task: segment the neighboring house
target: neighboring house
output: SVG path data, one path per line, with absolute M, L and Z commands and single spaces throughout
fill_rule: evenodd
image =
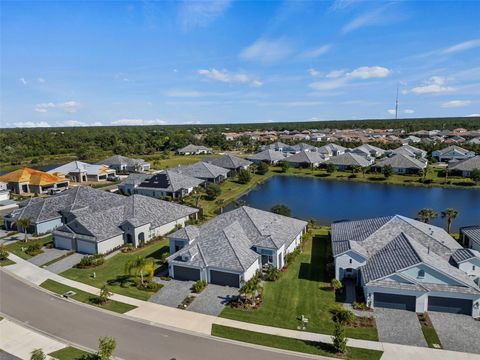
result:
M 467 274 L 477 285 L 480 285 L 480 252 L 472 249 L 466 249 L 462 248 L 457 250 L 453 254 L 451 263 Z
M 364 144 L 348 151 L 367 157 L 367 158 L 371 157 L 376 158 L 383 156 L 385 154 L 385 150 L 382 149 L 371 145 L 369 144 Z
M 156 198 L 162 198 L 168 196 L 175 198 L 182 198 L 188 195 L 197 187 L 203 184 L 204 180 L 179 173 L 173 170 L 163 170 L 153 175 L 139 174 L 131 174 L 118 187 L 121 193 L 129 195 L 135 194 L 139 194 Z
M 271 144 L 262 146 L 261 149 L 264 150 L 270 150 L 279 151 L 285 153 L 295 153 L 295 148 L 294 150 L 292 146 L 282 143 L 283 142 L 276 142 Z
M 242 169 L 248 169 L 252 162 L 236 156 L 229 154 L 220 157 L 210 158 L 206 158 L 201 161 L 208 163 L 230 170 L 230 175 L 234 175 L 237 172 Z
M 480 251 L 480 225 L 476 225 L 478 226 L 469 226 L 460 228 L 460 236 L 462 244 L 467 248 L 469 248 L 475 250 Z
M 465 314 L 480 318 L 480 288 L 469 275 L 455 264 L 455 257 L 463 250 L 462 246 L 441 228 L 398 215 L 392 216 L 353 221 L 340 222 L 332 224 L 332 246 L 335 265 L 335 276 L 339 281 L 349 277 L 356 279 L 358 285 L 363 287 L 366 303 L 372 307 L 382 307 L 409 310 L 421 313 L 428 311 L 438 311 Z
M 345 153 L 347 149 L 347 148 L 341 146 L 333 143 L 332 143 L 324 145 L 318 148 L 317 147 L 317 152 L 326 156 L 330 157 L 340 155 Z
M 317 150 L 318 149 L 314 146 L 304 143 L 298 143 L 300 144 L 293 145 L 292 148 L 293 149 L 295 153 L 306 152 L 316 152 Z
M 7 189 L 16 194 L 46 194 L 54 190 L 63 190 L 68 188 L 70 182 L 64 177 L 58 176 L 41 171 L 28 168 L 22 168 L 1 176 L 0 177 L 0 181 L 7 184 Z
M 459 161 L 474 157 L 476 152 L 470 151 L 455 145 L 451 145 L 443 149 L 434 151 L 432 153 L 432 157 L 437 159 L 439 161 Z
M 385 166 L 391 166 L 394 172 L 398 174 L 420 174 L 427 166 L 428 162 L 424 159 L 423 160 L 401 154 L 398 154 L 382 159 L 372 166 L 372 171 L 378 171 L 382 172 Z
M 261 162 L 265 162 L 271 164 L 276 164 L 281 161 L 285 160 L 286 158 L 283 152 L 269 149 L 268 149 L 247 157 L 247 159 L 255 163 Z
M 325 159 L 320 153 L 312 151 L 302 151 L 286 158 L 285 161 L 286 161 L 293 166 L 298 167 L 310 168 L 314 168 L 318 167 L 321 163 L 325 162 Z
M 200 161 L 192 165 L 186 166 L 180 166 L 170 170 L 183 174 L 213 183 L 220 183 L 228 177 L 229 170 L 212 164 Z
M 78 161 L 73 161 L 62 166 L 49 170 L 48 173 L 52 174 L 57 176 L 66 177 L 70 179 L 75 182 L 80 183 L 92 181 L 93 182 L 106 181 L 109 176 L 115 176 L 116 172 L 114 169 L 110 169 L 108 165 L 103 165 L 89 164 L 84 162 Z
M 140 172 L 138 173 L 148 172 L 150 169 L 150 164 L 143 159 L 131 158 L 119 155 L 115 155 L 96 163 L 102 165 L 106 165 L 110 168 L 120 172 Z
M 10 199 L 10 191 L 7 186 L 7 183 L 5 182 L 0 182 L 0 201 L 5 201 Z
M 281 269 L 285 264 L 285 256 L 300 245 L 302 236 L 306 232 L 307 222 L 244 206 L 222 214 L 200 226 L 188 226 L 172 234 L 168 237 L 170 241 L 169 275 L 177 280 L 204 280 L 210 283 L 235 287 L 239 287 L 255 275 L 256 271 L 267 265 L 271 265 Z
M 427 154 L 427 152 L 421 149 L 412 146 L 408 144 L 404 144 L 398 148 L 391 150 L 389 150 L 385 153 L 389 156 L 392 156 L 396 154 L 402 154 L 408 156 L 420 158 L 426 158 Z
M 199 210 L 194 208 L 141 195 L 136 194 L 128 197 L 117 195 L 121 200 L 113 199 L 106 209 L 99 211 L 88 211 L 80 213 L 73 213 L 64 224 L 53 232 L 54 242 L 56 248 L 71 250 L 87 254 L 105 254 L 113 251 L 121 247 L 125 244 L 131 244 L 136 247 L 144 245 L 156 237 L 163 236 L 179 227 L 183 227 L 190 218 L 196 218 Z
M 190 155 L 207 154 L 211 154 L 212 152 L 212 148 L 208 148 L 208 147 L 190 144 L 186 146 L 177 150 L 177 154 L 184 155 Z
M 332 164 L 336 166 L 338 170 L 349 170 L 357 166 L 363 167 L 367 167 L 372 164 L 372 160 L 368 159 L 364 156 L 353 153 L 348 152 L 343 154 L 335 156 L 325 161 L 324 164 Z
M 24 201 L 19 204 L 19 208 L 4 216 L 4 222 L 7 230 L 16 230 L 21 231 L 25 230 L 17 226 L 18 219 L 31 219 L 31 226 L 27 231 L 31 233 L 42 234 L 51 232 L 65 222 L 67 213 L 85 213 L 104 210 L 108 208 L 112 203 L 119 202 L 123 196 L 85 186 L 77 186 L 50 197 L 40 198 L 34 198 Z
M 448 170 L 450 174 L 455 175 L 459 175 L 465 177 L 470 177 L 472 172 L 476 169 L 480 169 L 480 155 L 458 162 L 448 164 Z
M 475 137 L 477 138 L 473 138 L 468 141 L 467 140 L 467 144 L 474 145 L 480 145 L 480 137 Z
M 422 139 L 413 135 L 411 135 L 402 140 L 405 141 L 407 143 L 419 143 L 423 140 Z

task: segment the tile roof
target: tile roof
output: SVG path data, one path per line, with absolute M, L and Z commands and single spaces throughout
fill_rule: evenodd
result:
M 202 161 L 221 167 L 226 169 L 235 170 L 241 168 L 250 166 L 252 163 L 249 161 L 230 154 L 226 154 L 220 157 L 204 158 Z
M 419 156 L 422 157 L 426 157 L 427 153 L 426 151 L 412 146 L 408 144 L 404 144 L 401 146 L 393 150 L 389 150 L 388 153 L 391 154 L 402 154 L 413 157 Z
M 365 155 L 370 156 L 374 154 L 381 155 L 385 154 L 385 150 L 374 146 L 369 144 L 363 144 L 351 150 L 353 152 L 365 154 Z
M 465 261 L 478 257 L 480 258 L 480 253 L 476 251 L 475 250 L 462 248 L 463 249 L 458 249 L 453 253 L 452 258 L 457 264 L 458 264 Z
M 319 164 L 325 162 L 325 159 L 320 153 L 312 151 L 302 151 L 286 158 L 285 160 L 290 163 L 303 164 L 311 164 L 309 165 Z
M 139 188 L 143 188 L 154 189 L 162 190 L 170 192 L 175 192 L 182 189 L 187 189 L 196 187 L 202 184 L 204 181 L 195 177 L 190 176 L 186 174 L 178 172 L 174 170 L 164 170 L 153 175 L 150 175 L 141 182 L 142 183 L 137 184 Z
M 42 186 L 47 185 L 68 181 L 68 180 L 63 177 L 54 175 L 49 173 L 29 168 L 23 168 L 11 172 L 4 175 L 0 176 L 0 181 L 8 183 L 28 183 L 32 185 L 38 185 Z
M 111 171 L 107 165 L 103 165 L 89 164 L 84 162 L 78 161 L 73 161 L 56 168 L 47 171 L 51 174 L 64 175 L 71 173 L 84 172 L 88 174 L 97 175 L 104 175 L 109 173 Z
M 427 167 L 427 163 L 419 160 L 413 157 L 402 154 L 396 154 L 392 156 L 384 158 L 376 163 L 375 166 L 382 167 L 389 165 L 393 168 L 411 169 L 415 169 L 419 170 L 423 169 Z
M 459 231 L 469 237 L 469 239 L 473 241 L 479 245 L 480 247 L 480 225 L 478 226 L 474 226 L 462 227 Z
M 144 159 L 136 158 L 131 158 L 119 155 L 114 155 L 96 163 L 99 165 L 106 165 L 111 166 L 122 165 L 126 165 L 132 167 L 137 166 L 135 165 L 140 165 L 149 164 Z
M 435 153 L 437 153 L 440 155 L 442 155 L 451 151 L 457 152 L 457 153 L 465 155 L 470 152 L 470 151 L 460 147 L 456 145 L 453 145 L 449 146 L 440 150 L 435 151 Z
M 448 168 L 449 170 L 468 171 L 472 171 L 475 169 L 480 169 L 480 155 L 477 155 L 477 156 L 464 160 L 457 162 L 448 164 Z
M 285 156 L 283 152 L 270 149 L 266 149 L 268 150 L 265 150 L 250 156 L 246 158 L 254 161 L 262 161 L 275 162 L 285 160 Z
M 177 152 L 191 152 L 202 151 L 206 151 L 211 152 L 212 150 L 212 148 L 196 145 L 190 144 L 186 146 L 177 150 Z
M 228 177 L 229 170 L 212 164 L 200 161 L 192 165 L 185 166 L 181 166 L 171 170 L 173 171 L 193 177 L 204 179 L 214 179 L 220 176 Z
M 348 152 L 346 152 L 346 153 L 335 156 L 325 161 L 326 164 L 333 164 L 339 166 L 357 166 L 366 167 L 370 166 L 371 162 L 363 156 Z

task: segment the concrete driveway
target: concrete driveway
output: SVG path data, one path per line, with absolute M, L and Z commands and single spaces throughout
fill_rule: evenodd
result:
M 68 253 L 68 250 L 64 250 L 53 248 L 43 248 L 43 253 L 37 255 L 27 260 L 30 262 L 35 265 L 40 266 L 58 258 Z
M 480 354 L 480 321 L 476 321 L 470 316 L 459 314 L 454 314 L 438 312 L 429 312 L 429 316 L 442 344 L 443 348 L 449 350 Z
M 79 263 L 80 261 L 85 255 L 77 253 L 68 256 L 44 268 L 47 270 L 56 274 L 59 274 L 71 268 Z
M 208 285 L 196 298 L 187 310 L 215 316 L 219 315 L 232 297 L 238 294 L 238 289 L 229 287 L 212 284 L 208 284 Z
M 375 308 L 374 313 L 378 331 L 379 341 L 383 342 L 426 347 L 428 346 L 424 337 L 419 320 L 415 312 L 394 309 L 380 308 Z
M 183 281 L 172 279 L 168 281 L 157 279 L 156 281 L 165 286 L 150 298 L 148 302 L 152 302 L 176 308 L 183 300 L 186 297 L 191 293 L 191 288 L 195 281 Z

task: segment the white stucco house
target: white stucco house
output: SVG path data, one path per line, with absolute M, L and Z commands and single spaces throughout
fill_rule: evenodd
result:
M 353 277 L 364 290 L 366 303 L 372 307 L 381 307 L 403 309 L 417 312 L 436 311 L 466 314 L 476 318 L 480 317 L 480 288 L 475 281 L 480 253 L 466 250 L 444 230 L 438 227 L 398 215 L 393 216 L 353 221 L 340 222 L 332 224 L 332 246 L 335 265 L 335 277 L 340 280 Z
M 452 145 L 440 150 L 436 150 L 432 152 L 432 157 L 437 159 L 437 160 L 442 162 L 455 160 L 456 161 L 464 160 L 475 156 L 475 152 L 467 150 L 461 147 L 454 145 Z
M 114 155 L 101 161 L 96 164 L 101 165 L 106 165 L 110 168 L 120 172 L 129 172 L 142 173 L 150 171 L 150 163 L 149 163 L 143 159 L 137 158 L 131 158 L 119 155 Z

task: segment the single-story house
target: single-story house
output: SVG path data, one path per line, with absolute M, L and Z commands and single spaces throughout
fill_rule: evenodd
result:
M 196 145 L 190 144 L 182 148 L 176 150 L 177 154 L 182 155 L 194 155 L 205 154 L 209 154 L 213 153 L 212 148 Z
M 402 140 L 402 142 L 409 143 L 419 143 L 423 140 L 417 136 L 411 135 Z
M 137 158 L 131 158 L 119 155 L 115 155 L 96 163 L 99 165 L 106 165 L 110 168 L 120 172 L 134 172 L 139 173 L 148 172 L 150 169 L 150 164 L 143 159 Z
M 385 150 L 371 145 L 369 144 L 364 144 L 352 149 L 349 149 L 350 152 L 364 156 L 368 158 L 370 157 L 377 158 L 382 156 L 385 154 Z
M 9 200 L 10 198 L 10 191 L 7 186 L 7 183 L 5 182 L 0 182 L 0 202 L 3 201 Z
M 58 176 L 66 177 L 70 179 L 75 182 L 80 183 L 91 181 L 96 182 L 102 181 L 106 181 L 109 176 L 115 176 L 116 172 L 114 169 L 110 169 L 108 165 L 103 165 L 89 164 L 84 162 L 78 161 L 73 161 L 71 162 L 56 168 L 49 170 L 48 173 Z
M 295 149 L 291 146 L 281 142 L 276 142 L 271 144 L 262 146 L 261 149 L 262 150 L 270 150 L 279 151 L 285 153 L 295 153 Z
M 285 256 L 300 245 L 302 237 L 307 228 L 307 222 L 296 219 L 245 206 L 222 214 L 200 226 L 188 226 L 169 235 L 171 255 L 168 259 L 170 277 L 181 280 L 204 280 L 210 283 L 235 287 L 239 287 L 255 275 L 256 271 L 267 265 L 271 265 L 281 269 L 285 264 Z
M 225 180 L 228 176 L 229 170 L 212 164 L 200 161 L 192 165 L 184 166 L 180 166 L 171 170 L 173 171 L 203 180 L 213 183 L 220 183 Z
M 363 288 L 367 305 L 374 307 L 382 307 L 409 310 L 421 313 L 428 311 L 436 311 L 467 314 L 476 318 L 480 316 L 480 287 L 473 281 L 469 271 L 464 270 L 475 265 L 479 259 L 477 257 L 468 259 L 464 265 L 458 266 L 459 259 L 463 257 L 464 248 L 445 231 L 441 228 L 399 215 L 334 223 L 331 230 L 332 247 L 335 266 L 335 277 L 339 280 L 350 278 L 356 279 L 358 285 Z
M 248 156 L 247 159 L 255 163 L 261 162 L 265 162 L 271 164 L 276 164 L 281 161 L 286 160 L 284 152 L 268 149 L 263 151 L 262 151 L 253 155 Z
M 141 246 L 156 237 L 165 235 L 179 227 L 183 227 L 190 218 L 197 218 L 198 209 L 141 195 L 136 194 L 128 197 L 118 195 L 122 200 L 118 203 L 115 199 L 106 209 L 98 211 L 90 211 L 72 214 L 68 221 L 53 231 L 54 244 L 56 248 L 65 249 L 87 254 L 105 254 L 115 250 L 126 244 L 131 244 L 136 247 Z
M 480 286 L 480 252 L 476 250 L 470 249 L 466 249 L 462 248 L 457 250 L 453 253 L 451 263 L 467 274 L 476 284 Z
M 317 147 L 317 152 L 329 157 L 340 155 L 345 153 L 347 149 L 347 148 L 344 147 L 333 143 L 330 143 L 325 145 L 318 148 Z
M 234 175 L 237 172 L 242 169 L 248 169 L 252 162 L 248 160 L 229 154 L 225 154 L 224 156 L 218 157 L 205 158 L 201 161 L 208 163 L 230 170 L 230 175 Z
M 65 213 L 78 213 L 103 210 L 108 208 L 112 204 L 122 201 L 122 196 L 85 186 L 77 186 L 50 197 L 38 198 L 34 198 L 24 201 L 19 204 L 19 208 L 5 215 L 4 220 L 5 226 L 7 230 L 15 230 L 23 232 L 25 230 L 16 225 L 19 219 L 31 219 L 31 225 L 27 232 L 37 234 L 43 234 L 51 232 L 56 228 L 62 225 L 66 220 Z
M 470 248 L 474 250 L 480 251 L 480 225 L 475 225 L 477 226 L 469 226 L 460 228 L 460 236 L 462 244 L 467 248 Z
M 130 174 L 118 187 L 120 192 L 127 195 L 139 194 L 156 198 L 162 198 L 168 196 L 175 198 L 182 198 L 188 195 L 197 187 L 203 184 L 204 180 L 193 177 L 170 170 L 163 170 L 153 175 L 141 174 Z
M 16 194 L 46 194 L 53 190 L 63 190 L 68 188 L 70 182 L 64 177 L 51 174 L 41 171 L 28 168 L 22 168 L 0 176 L 0 181 L 7 184 L 7 189 Z
M 455 175 L 460 175 L 464 177 L 470 177 L 472 172 L 476 169 L 480 169 L 480 155 L 477 155 L 477 156 L 464 160 L 457 162 L 453 162 L 448 165 L 448 170 L 450 174 Z
M 316 152 L 317 150 L 318 149 L 314 146 L 304 143 L 298 143 L 300 144 L 293 145 L 292 148 L 293 149 L 295 153 L 306 152 Z
M 474 157 L 476 152 L 470 151 L 455 145 L 451 145 L 443 149 L 434 151 L 432 153 L 432 157 L 437 159 L 439 161 L 450 161 L 454 160 L 459 161 Z
M 386 155 L 388 156 L 392 156 L 396 154 L 401 154 L 412 157 L 421 158 L 426 158 L 427 155 L 427 151 L 414 147 L 408 144 L 404 144 L 398 148 L 391 150 L 386 151 Z
M 319 167 L 321 163 L 325 162 L 325 159 L 320 153 L 312 151 L 304 151 L 297 153 L 286 158 L 285 161 L 286 161 L 293 166 L 297 167 L 314 168 Z
M 418 174 L 422 172 L 426 168 L 428 163 L 426 159 L 421 158 L 419 159 L 409 156 L 402 154 L 395 154 L 394 156 L 388 157 L 382 159 L 372 166 L 372 171 L 378 171 L 382 172 L 385 166 L 391 166 L 394 172 L 398 174 Z
M 474 145 L 480 145 L 480 137 L 475 137 L 477 138 L 473 138 L 467 141 L 467 144 Z
M 325 165 L 332 164 L 336 166 L 340 170 L 349 170 L 356 166 L 367 167 L 371 165 L 373 161 L 363 156 L 351 152 L 347 152 L 340 155 L 334 156 L 324 162 Z

